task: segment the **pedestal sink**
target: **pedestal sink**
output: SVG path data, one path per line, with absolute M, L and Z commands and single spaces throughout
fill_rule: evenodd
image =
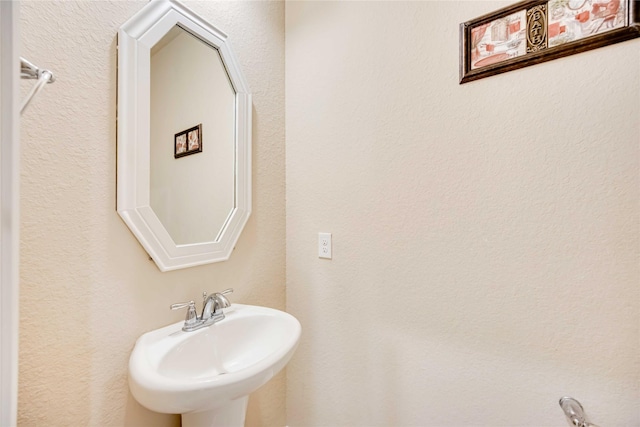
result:
M 182 331 L 183 321 L 144 334 L 138 339 L 131 355 L 129 365 L 129 384 L 132 394 L 139 403 L 154 412 L 182 414 L 182 427 L 243 426 L 249 395 L 267 382 L 287 364 L 296 349 L 302 328 L 296 318 L 285 312 L 264 307 L 238 304 L 233 304 L 230 308 L 224 309 L 226 318 L 210 326 L 191 332 Z

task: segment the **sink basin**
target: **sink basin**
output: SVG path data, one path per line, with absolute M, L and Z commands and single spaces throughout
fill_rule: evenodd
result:
M 129 384 L 132 394 L 139 403 L 153 411 L 163 413 L 182 414 L 183 426 L 244 425 L 244 417 L 249 394 L 265 384 L 287 364 L 296 349 L 302 328 L 296 318 L 285 312 L 264 307 L 238 304 L 232 304 L 225 312 L 225 319 L 207 327 L 191 332 L 182 331 L 183 321 L 144 334 L 138 339 L 131 355 L 129 365 Z

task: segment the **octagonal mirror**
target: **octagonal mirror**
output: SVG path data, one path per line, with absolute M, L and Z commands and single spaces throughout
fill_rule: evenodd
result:
M 184 268 L 228 259 L 250 214 L 251 206 L 251 96 L 226 35 L 180 3 L 173 0 L 153 0 L 125 23 L 118 32 L 118 90 L 117 211 L 144 248 L 162 271 Z

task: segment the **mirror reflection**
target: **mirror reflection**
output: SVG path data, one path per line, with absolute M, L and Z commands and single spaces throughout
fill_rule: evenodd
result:
M 151 50 L 150 73 L 150 206 L 175 243 L 181 245 L 217 241 L 235 205 L 236 184 L 235 179 L 235 92 L 218 50 L 178 26 L 174 26 Z

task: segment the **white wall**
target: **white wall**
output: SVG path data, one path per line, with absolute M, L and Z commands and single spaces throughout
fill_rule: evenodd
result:
M 21 237 L 19 426 L 147 426 L 180 425 L 178 416 L 154 414 L 138 405 L 127 390 L 127 361 L 136 339 L 141 333 L 183 319 L 185 313 L 169 311 L 169 304 L 196 298 L 202 293 L 234 287 L 231 301 L 285 308 L 284 117 L 284 3 L 274 2 L 184 2 L 228 34 L 253 95 L 253 212 L 229 261 L 161 274 L 116 212 L 116 36 L 118 27 L 148 2 L 144 1 L 22 1 L 21 6 L 23 55 L 39 65 L 53 70 L 57 81 L 40 92 L 22 118 Z M 250 399 L 247 425 L 255 426 L 285 425 L 284 375 L 279 375 Z M 24 90 L 34 82 L 23 82 Z
M 287 371 L 287 421 L 289 426 L 566 426 L 558 401 L 564 394 L 579 398 L 594 422 L 604 426 L 640 425 L 640 334 L 639 241 L 640 40 L 635 40 L 466 84 L 458 85 L 458 24 L 505 6 L 505 2 L 287 2 L 286 13 L 287 309 L 302 321 L 302 342 Z M 317 259 L 317 232 L 333 232 L 333 261 Z

